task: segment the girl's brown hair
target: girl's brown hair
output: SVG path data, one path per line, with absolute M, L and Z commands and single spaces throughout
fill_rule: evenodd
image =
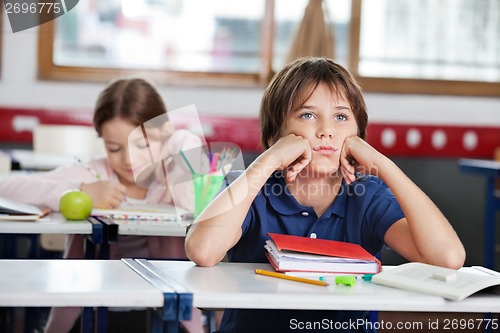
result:
M 288 114 L 302 106 L 320 83 L 324 83 L 332 87 L 332 91 L 348 100 L 357 122 L 359 136 L 364 139 L 366 135 L 366 128 L 368 119 L 366 105 L 360 87 L 350 72 L 330 59 L 310 57 L 312 58 L 300 58 L 290 63 L 277 73 L 266 88 L 261 102 L 260 113 L 261 145 L 266 149 L 280 138 L 280 133 L 287 120 Z
M 142 78 L 122 78 L 111 82 L 100 94 L 95 105 L 94 118 L 94 126 L 99 136 L 101 136 L 101 128 L 104 123 L 117 117 L 125 119 L 138 126 L 162 114 L 166 115 L 167 109 L 163 100 L 153 84 Z

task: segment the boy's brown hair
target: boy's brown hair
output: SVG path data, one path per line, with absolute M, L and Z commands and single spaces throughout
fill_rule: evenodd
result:
M 290 63 L 277 73 L 266 88 L 261 102 L 260 113 L 261 144 L 266 150 L 280 138 L 280 134 L 289 114 L 302 106 L 320 83 L 324 83 L 332 87 L 332 91 L 348 100 L 357 122 L 359 136 L 364 139 L 366 135 L 366 128 L 368 119 L 366 105 L 360 87 L 350 72 L 330 59 L 309 57 L 311 58 L 300 58 Z
M 149 120 L 163 114 L 166 116 L 167 109 L 163 100 L 156 88 L 147 80 L 140 78 L 121 78 L 111 82 L 100 94 L 95 105 L 94 118 L 94 126 L 99 136 L 101 136 L 101 128 L 104 123 L 117 117 L 125 119 L 138 126 L 143 124 Z

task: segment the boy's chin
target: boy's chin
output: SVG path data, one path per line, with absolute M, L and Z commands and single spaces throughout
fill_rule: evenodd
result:
M 301 175 L 308 177 L 319 178 L 331 177 L 336 178 L 340 173 L 340 171 L 338 165 L 334 165 L 324 166 L 318 165 L 314 166 L 314 165 L 307 168 L 302 172 L 301 171 Z

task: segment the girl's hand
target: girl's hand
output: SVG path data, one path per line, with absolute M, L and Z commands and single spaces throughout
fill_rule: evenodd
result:
M 379 172 L 378 168 L 380 159 L 383 155 L 358 136 L 352 136 L 345 139 L 340 156 L 340 169 L 347 184 L 354 182 L 356 178 L 355 172 L 359 172 L 363 174 L 375 175 L 378 176 Z
M 92 198 L 93 206 L 96 208 L 106 209 L 115 208 L 119 206 L 125 199 L 126 187 L 119 183 L 108 181 L 99 181 L 92 183 L 81 183 L 80 190 L 88 194 Z
M 302 137 L 292 134 L 290 134 L 281 138 L 272 146 L 265 153 L 273 157 L 277 164 L 275 170 L 282 170 L 287 168 L 286 174 L 286 178 L 289 182 L 294 181 L 298 173 L 299 173 L 311 162 L 312 153 L 310 145 L 308 141 Z

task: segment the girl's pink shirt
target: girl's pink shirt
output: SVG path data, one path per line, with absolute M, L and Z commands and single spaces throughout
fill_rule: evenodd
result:
M 76 163 L 71 165 L 61 166 L 51 171 L 31 174 L 12 176 L 0 181 L 0 195 L 18 201 L 43 207 L 47 207 L 54 211 L 59 211 L 59 199 L 65 191 L 78 189 L 81 183 L 90 183 L 96 181 L 96 177 L 80 164 Z M 123 257 L 146 256 L 153 258 L 163 258 L 182 259 L 186 258 L 184 250 L 184 237 L 152 236 L 144 237 L 148 248 L 138 248 L 137 246 L 140 236 L 122 236 L 116 245 L 111 246 L 110 259 L 119 259 Z M 166 147 L 168 154 L 202 146 L 200 138 L 185 130 L 177 130 L 170 138 Z M 181 182 L 176 185 L 175 204 L 187 210 L 192 210 L 194 198 L 194 190 L 191 182 Z M 148 203 L 174 203 L 171 195 L 164 184 L 154 180 L 148 189 Z M 99 174 L 101 180 L 109 180 L 118 182 L 118 178 L 111 168 L 107 160 L 103 158 L 90 161 L 86 164 L 93 170 Z M 83 258 L 83 236 L 77 235 L 71 235 L 67 237 L 65 258 Z M 172 165 L 169 169 L 168 179 L 172 181 L 178 177 L 181 181 L 190 176 L 189 169 L 182 165 Z

